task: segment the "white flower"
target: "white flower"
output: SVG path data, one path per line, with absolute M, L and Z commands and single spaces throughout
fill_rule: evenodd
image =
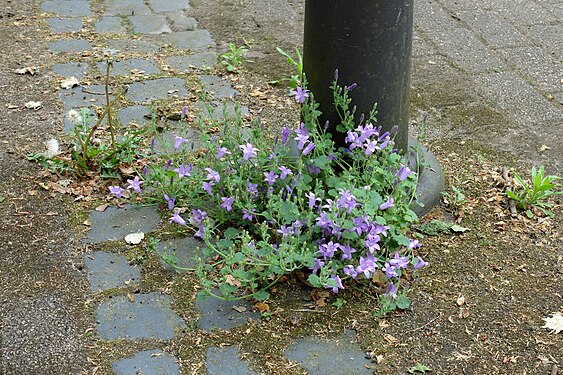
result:
M 46 151 L 41 154 L 45 157 L 45 158 L 50 159 L 54 157 L 60 153 L 59 144 L 59 143 L 56 139 L 52 138 L 45 142 L 44 144 L 46 148 Z
M 77 111 L 73 109 L 72 109 L 67 112 L 67 117 L 70 122 L 74 125 L 76 125 L 82 122 L 82 115 Z

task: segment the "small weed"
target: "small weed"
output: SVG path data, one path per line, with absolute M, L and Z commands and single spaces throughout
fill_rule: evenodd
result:
M 464 206 L 467 202 L 466 197 L 461 190 L 455 186 L 451 186 L 452 192 L 442 192 L 444 203 L 448 206 L 451 211 L 456 212 L 463 211 Z
M 525 181 L 515 172 L 513 172 L 514 178 L 517 185 L 514 189 L 505 191 L 508 197 L 516 202 L 516 208 L 525 212 L 528 218 L 532 218 L 534 215 L 532 208 L 538 209 L 548 216 L 553 218 L 554 214 L 547 209 L 553 206 L 551 203 L 544 201 L 551 196 L 563 194 L 563 191 L 556 191 L 556 189 L 561 188 L 562 185 L 557 183 L 561 178 L 554 175 L 545 175 L 544 167 L 542 166 L 538 169 L 532 166 L 531 177 L 531 185 Z
M 239 70 L 243 63 L 248 62 L 255 62 L 251 60 L 244 59 L 244 55 L 249 52 L 248 48 L 244 46 L 237 47 L 236 43 L 228 43 L 229 51 L 225 52 L 220 56 L 221 60 L 221 64 L 225 66 L 228 72 L 235 73 L 239 73 Z

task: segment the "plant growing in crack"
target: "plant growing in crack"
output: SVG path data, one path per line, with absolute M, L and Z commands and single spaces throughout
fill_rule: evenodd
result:
M 557 189 L 561 189 L 562 185 L 556 182 L 562 179 L 554 175 L 546 175 L 543 165 L 538 169 L 534 166 L 531 171 L 531 184 L 528 183 L 515 172 L 513 172 L 514 180 L 517 183 L 515 188 L 506 190 L 506 195 L 516 203 L 516 208 L 524 212 L 529 219 L 534 216 L 532 209 L 538 209 L 549 217 L 555 216 L 549 209 L 553 205 L 546 201 L 549 197 L 563 194 L 563 191 L 557 191 Z

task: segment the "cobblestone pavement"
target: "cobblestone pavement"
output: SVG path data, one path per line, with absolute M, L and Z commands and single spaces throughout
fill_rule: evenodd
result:
M 512 152 L 516 160 L 538 161 L 561 171 L 563 167 L 563 71 L 560 66 L 563 56 L 563 1 L 503 0 L 419 0 L 415 5 L 414 61 L 413 82 L 415 93 L 422 97 L 428 85 L 435 85 L 436 76 L 444 77 L 451 91 L 440 98 L 414 98 L 415 106 L 422 107 L 425 100 L 436 102 L 434 116 L 452 116 L 461 110 L 458 99 L 463 96 L 464 107 L 483 108 L 483 102 L 495 114 L 483 123 L 479 113 L 461 118 L 465 125 L 452 127 L 455 137 L 494 145 L 502 151 Z M 143 122 L 152 101 L 186 97 L 190 91 L 185 78 L 196 79 L 217 101 L 232 102 L 239 92 L 219 76 L 208 75 L 205 68 L 218 64 L 216 42 L 210 31 L 199 28 L 188 0 L 41 0 L 38 12 L 47 14 L 46 21 L 54 38 L 48 47 L 58 62 L 52 66 L 53 73 L 62 78 L 102 75 L 105 71 L 105 62 L 93 64 L 86 59 L 92 51 L 100 51 L 116 59 L 112 72 L 114 77 L 136 75 L 125 96 L 128 106 L 119 109 L 120 123 Z M 112 291 L 95 306 L 95 329 L 92 334 L 105 341 L 143 343 L 144 349 L 114 361 L 111 366 L 116 374 L 177 374 L 188 369 L 181 369 L 182 360 L 172 349 L 178 332 L 191 323 L 175 311 L 172 297 L 156 292 L 144 292 L 131 296 L 128 291 L 141 280 L 143 271 L 117 252 L 91 251 L 84 255 L 83 261 L 92 296 Z M 356 344 L 352 333 L 344 332 L 342 337 L 328 341 L 307 337 L 295 341 L 285 352 L 286 356 L 300 364 L 312 374 L 370 374 L 370 363 Z M 155 207 L 124 207 L 91 212 L 92 228 L 83 240 L 85 244 L 115 243 L 126 247 L 123 238 L 129 233 L 154 231 L 162 221 Z M 249 306 L 242 313 L 237 310 L 241 303 L 227 303 L 210 299 L 195 304 L 197 328 L 207 332 L 217 329 L 230 330 L 259 317 Z M 223 347 L 209 346 L 204 365 L 208 374 L 253 374 L 235 346 Z M 86 84 L 72 89 L 59 89 L 58 96 L 64 108 L 61 117 L 70 109 L 101 105 L 103 86 Z M 168 245 L 179 259 L 186 260 L 199 244 L 188 237 Z M 96 36 L 87 40 L 71 37 L 86 28 Z M 466 83 L 456 71 L 472 77 L 471 92 L 465 90 Z M 72 125 L 65 119 L 64 131 L 70 131 Z M 202 111 L 201 104 L 194 104 L 193 111 Z M 429 129 L 429 138 L 436 140 L 437 136 Z M 180 77 L 172 72 L 186 74 Z

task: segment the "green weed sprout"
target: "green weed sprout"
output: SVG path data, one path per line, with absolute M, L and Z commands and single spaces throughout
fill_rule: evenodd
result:
M 221 64 L 225 66 L 228 72 L 235 73 L 239 73 L 240 68 L 244 62 L 255 62 L 251 60 L 244 59 L 244 55 L 250 51 L 244 46 L 237 47 L 235 43 L 228 43 L 229 51 L 225 52 L 220 56 L 221 60 Z
M 553 217 L 555 215 L 547 209 L 553 206 L 551 203 L 544 201 L 551 196 L 563 194 L 563 191 L 555 191 L 562 186 L 555 181 L 562 179 L 554 175 L 545 175 L 544 167 L 542 166 L 538 169 L 532 166 L 531 177 L 531 186 L 526 182 L 515 172 L 513 173 L 517 186 L 515 189 L 506 191 L 507 196 L 515 201 L 517 209 L 524 211 L 529 218 L 533 217 L 532 207 L 540 210 L 549 217 Z

